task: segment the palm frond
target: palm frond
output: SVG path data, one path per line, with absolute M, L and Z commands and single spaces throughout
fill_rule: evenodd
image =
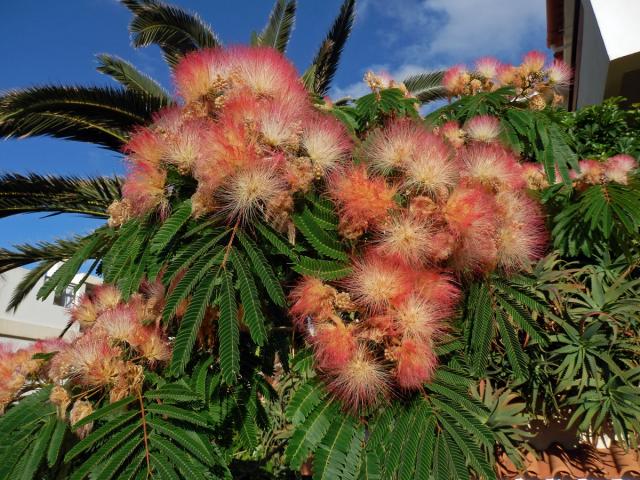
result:
M 38 263 L 34 268 L 29 271 L 15 287 L 10 300 L 7 306 L 6 311 L 16 310 L 24 299 L 36 285 L 39 279 L 45 275 L 56 265 L 57 261 L 55 260 L 45 260 Z
M 104 87 L 56 86 L 50 85 L 11 91 L 0 97 L 0 137 L 6 138 L 45 135 L 94 143 L 119 151 L 127 140 L 130 131 L 137 126 L 149 123 L 153 114 L 165 105 L 164 100 L 137 91 Z
M 305 74 L 305 78 L 311 76 L 311 80 L 306 82 L 313 93 L 322 96 L 328 92 L 330 85 L 337 68 L 343 48 L 351 32 L 355 14 L 355 0 L 345 0 L 341 7 L 340 11 L 326 37 L 322 43 L 311 65 Z
M 121 2 L 135 14 L 130 26 L 134 47 L 142 47 L 154 44 L 159 46 L 163 51 L 166 60 L 172 67 L 186 54 L 191 51 L 203 48 L 220 46 L 220 41 L 210 27 L 198 16 L 182 9 L 153 0 L 130 0 Z
M 90 239 L 95 235 L 96 231 L 84 236 L 77 235 L 71 239 L 61 239 L 51 242 L 40 241 L 35 244 L 24 244 L 14 245 L 13 249 L 0 248 L 0 274 L 15 268 L 42 261 L 51 261 L 58 262 L 70 257 Z M 109 246 L 105 244 L 105 249 Z
M 66 213 L 76 213 L 101 218 L 107 218 L 106 210 L 111 203 L 121 197 L 121 180 L 116 177 L 106 177 L 84 178 L 72 176 L 47 176 L 31 173 L 26 175 L 18 174 L 10 174 L 0 175 L 0 218 L 23 213 L 49 212 L 53 214 Z
M 402 81 L 410 93 L 414 95 L 419 100 L 422 105 L 439 99 L 446 98 L 447 94 L 446 90 L 442 85 L 442 80 L 444 72 L 440 71 L 435 71 L 431 72 L 426 72 L 412 75 L 406 78 Z
M 285 52 L 294 26 L 297 5 L 295 0 L 276 0 L 268 21 L 262 32 L 256 38 L 256 44 L 270 46 L 283 53 Z
M 39 279 L 45 275 L 56 264 L 74 256 L 79 251 L 91 242 L 98 245 L 94 252 L 96 258 L 101 258 L 111 245 L 106 227 L 102 227 L 85 236 L 76 236 L 71 239 L 61 239 L 54 242 L 39 242 L 34 245 L 30 244 L 15 245 L 13 250 L 0 248 L 0 274 L 15 268 L 24 266 L 33 263 L 38 263 L 34 269 L 30 270 L 12 292 L 12 297 L 7 307 L 7 311 L 18 307 L 21 302 L 36 285 Z M 93 268 L 98 264 L 94 261 Z
M 99 62 L 98 71 L 110 76 L 124 87 L 131 90 L 135 90 L 141 93 L 157 97 L 163 101 L 165 105 L 169 105 L 173 103 L 168 92 L 157 82 L 147 75 L 141 72 L 134 66 L 130 63 L 116 56 L 105 54 L 99 54 L 97 57 Z

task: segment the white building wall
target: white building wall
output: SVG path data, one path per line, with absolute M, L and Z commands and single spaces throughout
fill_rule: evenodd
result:
M 582 0 L 583 14 L 580 51 L 578 52 L 577 93 L 577 107 L 601 103 L 605 98 L 621 95 L 631 97 L 637 96 L 639 87 L 635 87 L 632 91 L 621 91 L 624 74 L 640 69 L 640 36 L 638 28 L 638 20 L 640 16 L 640 0 Z
M 41 338 L 57 337 L 66 326 L 69 318 L 65 307 L 54 304 L 54 293 L 43 301 L 36 299 L 37 292 L 44 282 L 44 278 L 40 279 L 15 312 L 6 310 L 15 288 L 29 270 L 25 268 L 17 268 L 0 275 L 0 344 L 9 344 L 16 348 L 23 347 Z M 78 332 L 78 325 L 73 325 L 66 334 L 64 338 L 70 338 Z M 87 282 L 94 285 L 102 283 L 98 277 L 90 276 Z M 84 293 L 86 287 L 83 285 L 77 290 L 76 299 Z M 78 283 L 84 275 L 79 273 L 73 281 Z

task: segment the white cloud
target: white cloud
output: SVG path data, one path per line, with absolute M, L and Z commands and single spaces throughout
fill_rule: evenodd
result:
M 365 15 L 374 12 L 390 20 L 381 33 L 387 40 L 391 39 L 403 60 L 418 63 L 436 56 L 450 57 L 455 61 L 464 61 L 486 55 L 498 55 L 511 54 L 521 50 L 526 43 L 530 42 L 532 33 L 543 35 L 545 22 L 545 0 L 400 0 L 392 2 L 381 0 L 367 0 L 363 9 Z
M 377 33 L 382 44 L 388 46 L 388 51 L 382 52 L 393 56 L 394 65 L 373 65 L 363 71 L 371 70 L 375 71 L 388 70 L 393 78 L 400 80 L 414 73 L 442 68 L 455 63 L 468 62 L 482 56 L 493 55 L 515 62 L 520 54 L 535 38 L 539 46 L 544 43 L 545 9 L 545 0 L 363 0 L 358 6 L 358 15 L 363 23 L 375 15 L 381 20 L 383 25 Z M 369 91 L 362 81 L 340 88 L 333 88 L 333 97 L 350 96 L 357 97 Z
M 371 65 L 363 71 L 363 77 L 365 72 L 370 71 L 377 73 L 385 72 L 392 78 L 396 80 L 401 81 L 412 75 L 427 71 L 438 70 L 444 68 L 442 65 L 428 67 L 415 64 L 407 63 L 399 66 L 398 68 L 390 69 L 388 64 L 380 65 L 382 64 Z M 348 85 L 344 87 L 333 87 L 330 96 L 334 99 L 339 99 L 345 97 L 357 98 L 370 93 L 370 90 L 363 80 Z

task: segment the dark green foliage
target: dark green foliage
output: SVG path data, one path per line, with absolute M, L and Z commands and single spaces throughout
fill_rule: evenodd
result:
M 551 187 L 543 197 L 553 214 L 552 232 L 554 245 L 562 254 L 569 256 L 585 255 L 590 258 L 607 250 L 613 256 L 628 252 L 629 246 L 637 240 L 640 226 L 640 187 L 636 178 L 628 185 L 610 183 L 591 186 L 583 192 L 577 192 L 558 186 Z
M 471 284 L 467 300 L 463 328 L 467 345 L 466 349 L 474 373 L 481 377 L 486 375 L 496 344 L 503 350 L 509 365 L 509 370 L 515 379 L 523 379 L 527 376 L 528 360 L 524 347 L 524 338 L 539 348 L 546 346 L 547 340 L 541 327 L 532 317 L 531 312 L 544 313 L 547 309 L 536 296 L 535 288 L 524 278 L 515 277 L 509 280 L 494 277 L 484 282 Z M 505 370 L 507 365 L 500 365 Z
M 477 115 L 494 115 L 501 119 L 504 140 L 517 152 L 524 157 L 544 165 L 550 184 L 559 181 L 569 182 L 569 169 L 577 169 L 577 157 L 573 149 L 573 140 L 560 125 L 563 116 L 562 112 L 549 108 L 542 110 L 530 110 L 513 99 L 514 92 L 511 87 L 504 87 L 492 92 L 486 92 L 464 97 L 429 114 L 426 118 L 427 123 L 438 123 L 444 120 L 453 118 L 462 123 Z M 560 173 L 561 178 L 556 179 L 556 167 Z
M 93 217 L 104 218 L 108 216 L 107 209 L 110 204 L 121 197 L 121 180 L 117 177 L 98 177 L 92 178 L 45 176 L 32 173 L 27 175 L 15 174 L 3 174 L 0 178 L 0 218 L 22 213 L 41 212 L 49 212 L 53 215 L 63 213 L 74 213 Z
M 97 56 L 99 62 L 98 71 L 110 76 L 124 87 L 151 96 L 155 96 L 167 106 L 173 103 L 168 92 L 154 80 L 152 78 L 136 69 L 132 64 L 116 56 L 105 54 L 101 54 Z
M 5 138 L 44 135 L 94 143 L 119 151 L 127 140 L 130 133 L 137 126 L 149 123 L 153 114 L 165 105 L 163 100 L 135 90 L 116 89 L 108 87 L 79 87 L 44 86 L 11 91 L 0 98 L 0 136 Z
M 129 27 L 133 37 L 133 45 L 138 48 L 154 44 L 159 46 L 163 51 L 166 60 L 171 66 L 175 66 L 184 55 L 192 51 L 203 48 L 220 46 L 220 42 L 209 26 L 204 23 L 199 17 L 184 10 L 155 0 L 126 0 L 122 2 L 134 13 L 134 17 Z
M 403 80 L 402 83 L 406 86 L 407 90 L 419 100 L 422 105 L 437 100 L 446 98 L 447 94 L 446 90 L 442 85 L 442 79 L 445 72 L 439 71 L 435 71 L 411 75 Z
M 637 134 L 640 127 L 640 110 L 637 105 L 627 106 L 622 105 L 624 100 L 620 97 L 613 97 L 605 100 L 602 104 L 585 107 L 575 112 L 567 113 L 563 120 L 563 124 L 567 130 L 568 134 L 573 138 L 577 154 L 582 158 L 605 158 L 621 153 L 625 153 L 636 157 L 640 156 L 640 139 Z
M 494 434 L 485 423 L 490 417 L 489 411 L 467 395 L 470 379 L 454 375 L 448 376 L 446 372 L 428 387 L 428 396 L 416 398 L 405 404 L 398 403 L 378 411 L 368 421 L 368 435 L 364 435 L 365 424 L 343 411 L 335 420 L 337 406 L 329 400 L 322 384 L 314 379 L 301 384 L 291 399 L 287 409 L 287 416 L 296 427 L 287 447 L 286 455 L 295 469 L 313 452 L 314 478 L 404 479 L 437 478 L 451 467 L 468 478 L 470 468 L 484 478 L 495 478 L 490 461 L 493 452 Z M 437 443 L 445 445 L 438 461 L 446 463 L 446 468 L 432 456 Z M 444 379 L 455 379 L 454 384 Z
M 305 84 L 310 91 L 318 96 L 322 96 L 326 95 L 328 91 L 339 62 L 342 51 L 351 31 L 355 14 L 355 0 L 345 0 L 342 5 L 339 13 L 326 37 L 322 43 L 312 62 L 312 64 L 305 73 L 303 77 Z
M 255 36 L 254 44 L 272 47 L 283 53 L 285 52 L 295 23 L 295 16 L 297 5 L 295 0 L 276 0 L 268 21 L 261 33 Z

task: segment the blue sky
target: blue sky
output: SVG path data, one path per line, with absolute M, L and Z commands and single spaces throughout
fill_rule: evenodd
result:
M 366 93 L 361 79 L 367 70 L 386 70 L 399 80 L 410 74 L 463 62 L 470 62 L 481 56 L 494 55 L 504 61 L 517 62 L 523 53 L 531 49 L 545 50 L 545 1 L 539 0 L 359 0 L 355 26 L 334 81 L 333 97 Z M 22 0 L 0 2 L 0 18 L 4 19 L 0 34 L 0 91 L 32 85 L 53 84 L 114 85 L 114 81 L 95 71 L 97 53 L 110 53 L 123 57 L 171 89 L 170 75 L 156 47 L 137 50 L 131 48 L 127 29 L 130 18 L 129 12 L 115 0 Z M 43 138 L 0 141 L 0 171 L 85 175 L 110 175 L 124 172 L 121 159 L 112 152 L 83 143 Z M 272 6 L 272 0 L 175 0 L 170 2 L 196 12 L 209 23 L 226 44 L 245 43 L 253 30 L 261 30 Z M 340 6 L 342 0 L 299 0 L 297 21 L 287 54 L 302 72 L 308 65 Z M 69 215 L 43 219 L 36 215 L 23 215 L 0 220 L 0 248 L 18 243 L 50 240 L 88 231 L 101 223 Z

